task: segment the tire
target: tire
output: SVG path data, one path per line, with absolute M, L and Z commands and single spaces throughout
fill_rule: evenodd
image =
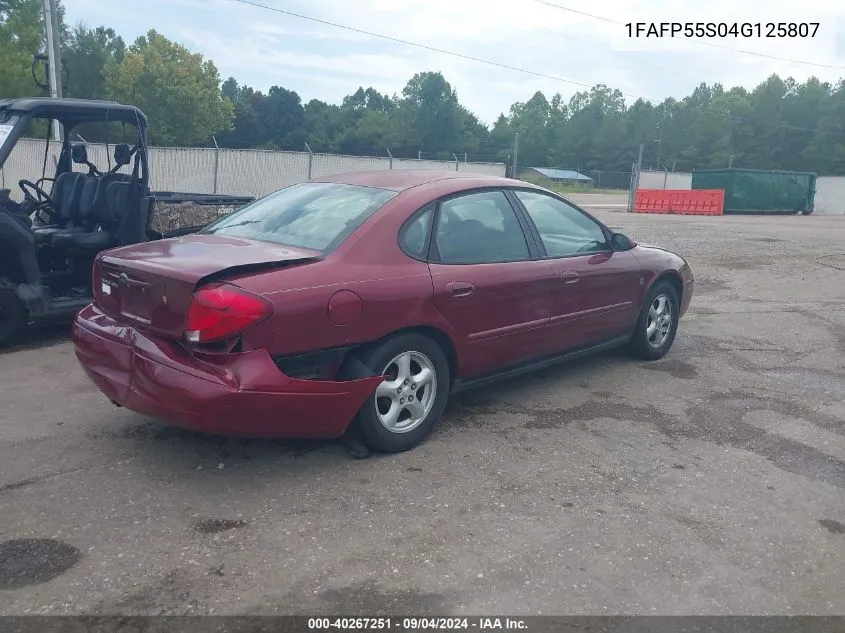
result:
M 0 348 L 5 348 L 16 342 L 20 333 L 27 324 L 28 320 L 28 316 L 27 311 L 23 303 L 14 291 L 10 285 L 0 282 Z
M 420 444 L 432 431 L 442 416 L 448 397 L 451 382 L 449 364 L 443 351 L 437 343 L 424 335 L 411 333 L 392 337 L 364 351 L 359 358 L 373 373 L 385 374 L 386 379 L 368 399 L 359 411 L 352 425 L 352 429 L 366 445 L 375 450 L 387 453 L 396 453 L 408 450 Z M 412 377 L 430 376 L 429 381 L 421 387 L 416 387 Z M 408 377 L 400 380 L 399 373 Z M 407 371 L 402 372 L 402 366 L 407 367 Z M 390 427 L 395 414 L 395 423 Z
M 657 360 L 664 357 L 671 347 L 676 336 L 680 303 L 678 293 L 674 285 L 666 281 L 659 281 L 650 290 L 644 303 L 637 321 L 634 332 L 628 346 L 628 351 L 630 355 L 637 359 L 649 361 Z M 653 305 L 658 314 L 666 315 L 665 307 L 661 313 L 660 304 L 668 307 L 668 330 L 658 324 L 657 331 L 649 336 L 649 327 L 653 321 L 651 310 Z

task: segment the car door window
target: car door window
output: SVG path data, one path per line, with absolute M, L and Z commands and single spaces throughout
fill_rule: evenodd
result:
M 608 250 L 606 235 L 599 224 L 574 207 L 558 199 L 542 193 L 522 191 L 515 191 L 516 195 L 525 208 L 536 227 L 548 255 L 553 257 L 557 257 Z
M 488 191 L 452 198 L 442 203 L 435 234 L 435 241 L 440 263 L 457 264 L 504 262 L 530 259 L 530 253 L 524 232 L 515 212 L 503 191 Z

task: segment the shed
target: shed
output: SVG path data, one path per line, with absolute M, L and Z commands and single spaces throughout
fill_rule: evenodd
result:
M 553 182 L 579 182 L 585 184 L 590 184 L 594 181 L 591 178 L 573 170 L 566 170 L 546 168 L 532 167 L 525 170 L 529 172 L 534 172 L 538 175 Z

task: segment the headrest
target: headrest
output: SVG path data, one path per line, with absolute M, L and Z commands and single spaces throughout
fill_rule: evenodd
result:
M 87 164 L 88 162 L 87 150 L 86 145 L 81 143 L 71 145 L 71 154 L 73 162 L 79 164 Z
M 116 164 L 122 166 L 130 164 L 131 160 L 131 149 L 129 145 L 130 144 L 123 143 L 119 144 L 116 144 L 114 150 L 114 157 Z

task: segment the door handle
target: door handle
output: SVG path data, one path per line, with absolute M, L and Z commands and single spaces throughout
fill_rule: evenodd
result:
M 578 282 L 580 278 L 580 274 L 576 272 L 572 271 L 566 271 L 561 276 L 562 281 L 566 284 L 573 284 Z
M 446 290 L 450 297 L 455 298 L 463 298 L 472 295 L 474 291 L 474 287 L 472 284 L 465 282 L 453 282 L 446 285 Z

